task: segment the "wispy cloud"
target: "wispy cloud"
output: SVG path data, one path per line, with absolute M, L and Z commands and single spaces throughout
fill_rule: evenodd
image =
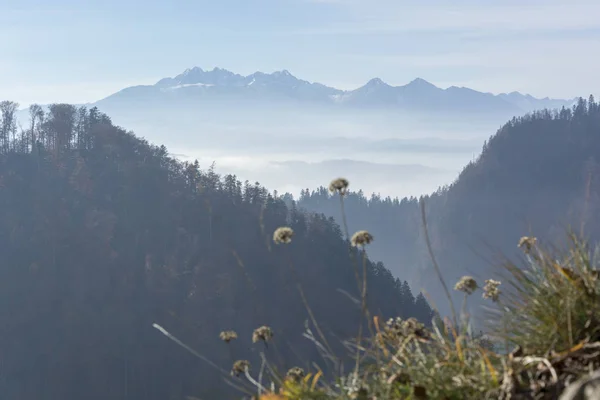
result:
M 353 12 L 347 20 L 335 22 L 324 26 L 299 30 L 290 33 L 310 35 L 379 34 L 446 31 L 517 32 L 541 30 L 561 30 L 599 28 L 600 22 L 597 17 L 600 13 L 600 3 L 588 1 L 577 1 L 566 2 L 550 1 L 542 3 L 538 1 L 520 2 L 477 3 L 461 1 L 430 4 L 423 2 L 384 0 L 373 0 L 369 1 L 335 1 Z

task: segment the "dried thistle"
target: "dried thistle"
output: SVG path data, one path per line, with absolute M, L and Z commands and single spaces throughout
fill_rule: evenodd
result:
M 235 331 L 229 330 L 231 331 L 225 331 L 221 332 L 219 336 L 221 340 L 227 343 L 228 343 L 232 340 L 237 339 L 237 334 Z
M 270 327 L 266 326 L 262 326 L 254 330 L 252 338 L 253 343 L 255 343 L 261 340 L 265 342 L 265 343 L 271 340 L 273 336 L 273 333 Z
M 423 324 L 416 319 L 412 317 L 405 320 L 399 317 L 394 319 L 392 318 L 387 321 L 385 329 L 388 338 L 402 338 L 415 335 L 417 338 L 424 339 L 429 338 L 429 333 Z
M 352 246 L 356 247 L 361 246 L 365 247 L 364 246 L 371 243 L 374 239 L 372 235 L 367 231 L 366 230 L 362 230 L 357 232 L 352 236 L 351 241 Z
M 239 376 L 239 375 L 244 373 L 248 370 L 250 369 L 250 365 L 249 361 L 245 360 L 238 360 L 234 362 L 231 372 L 231 375 Z
M 465 293 L 469 295 L 473 293 L 478 287 L 477 282 L 470 276 L 463 276 L 456 284 L 454 288 L 455 290 L 464 292 Z
M 520 248 L 524 248 L 525 253 L 529 253 L 534 246 L 536 245 L 537 239 L 538 238 L 524 236 L 519 240 L 518 247 Z
M 333 193 L 337 191 L 342 196 L 346 194 L 348 186 L 349 186 L 349 182 L 347 179 L 343 178 L 338 178 L 333 180 L 332 180 L 329 186 L 329 191 Z
M 482 297 L 485 299 L 490 299 L 495 302 L 497 302 L 500 294 L 501 292 L 499 288 L 498 288 L 501 283 L 502 282 L 491 279 L 489 279 L 485 281 L 485 285 L 483 289 L 483 293 Z
M 426 329 L 424 324 L 420 322 L 415 318 L 411 317 L 404 321 L 402 328 L 406 336 L 410 335 L 414 335 L 420 338 L 426 338 L 430 335 Z
M 305 376 L 305 372 L 302 368 L 298 367 L 294 367 L 290 369 L 289 369 L 286 375 L 286 378 L 294 381 L 297 382 L 301 381 Z
M 294 233 L 292 229 L 288 227 L 280 227 L 275 230 L 273 237 L 274 242 L 278 244 L 283 243 L 285 244 L 290 243 Z

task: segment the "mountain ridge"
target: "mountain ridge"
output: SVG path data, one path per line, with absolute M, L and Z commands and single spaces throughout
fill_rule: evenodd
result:
M 286 69 L 269 73 L 258 71 L 245 76 L 217 67 L 209 71 L 196 66 L 188 69 L 173 77 L 162 78 L 152 85 L 140 85 L 125 88 L 92 104 L 109 103 L 116 100 L 147 99 L 209 99 L 219 97 L 230 98 L 280 100 L 284 99 L 363 108 L 375 107 L 414 110 L 436 110 L 441 109 L 471 111 L 509 112 L 517 114 L 547 108 L 569 107 L 575 103 L 575 99 L 536 98 L 530 95 L 517 92 L 495 94 L 483 92 L 464 87 L 453 86 L 443 89 L 422 78 L 418 77 L 404 85 L 393 86 L 376 77 L 356 89 L 343 90 L 320 83 L 307 81 L 296 77 Z

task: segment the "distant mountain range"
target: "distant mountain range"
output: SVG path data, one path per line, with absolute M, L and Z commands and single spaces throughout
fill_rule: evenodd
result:
M 216 68 L 209 71 L 195 66 L 172 78 L 163 78 L 153 85 L 140 85 L 126 88 L 94 104 L 99 106 L 134 101 L 185 103 L 196 101 L 225 101 L 229 100 L 244 101 L 286 101 L 308 103 L 322 106 L 326 104 L 342 107 L 376 108 L 395 109 L 413 111 L 447 111 L 509 113 L 516 115 L 544 108 L 558 108 L 572 105 L 574 100 L 555 99 L 545 98 L 541 99 L 515 92 L 497 95 L 476 91 L 468 88 L 452 86 L 446 89 L 439 88 L 423 79 L 418 78 L 403 86 L 392 86 L 377 78 L 372 79 L 363 86 L 353 90 L 344 91 L 318 83 L 313 83 L 297 78 L 286 70 L 270 73 L 257 72 L 247 76 L 243 76 L 224 69 Z

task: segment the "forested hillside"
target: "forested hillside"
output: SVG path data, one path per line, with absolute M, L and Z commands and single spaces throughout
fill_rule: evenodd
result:
M 219 176 L 210 168 L 202 171 L 197 163 L 181 163 L 168 156 L 167 148 L 155 146 L 112 124 L 110 118 L 95 109 L 78 108 L 65 104 L 53 104 L 46 113 L 36 106 L 31 107 L 31 126 L 17 128 L 14 102 L 1 102 L 0 135 L 0 398 L 5 399 L 97 399 L 126 400 L 181 399 L 190 396 L 207 399 L 226 398 L 225 392 L 234 393 L 211 369 L 151 327 L 156 322 L 228 371 L 234 359 L 246 359 L 258 366 L 258 351 L 265 348 L 251 342 L 252 331 L 263 324 L 272 327 L 275 337 L 267 351 L 282 369 L 316 360 L 315 345 L 301 336 L 308 316 L 296 286 L 301 283 L 312 311 L 332 343 L 355 336 L 361 310 L 343 292 L 359 297 L 348 247 L 337 224 L 323 216 L 305 213 L 270 193 L 258 184 L 240 183 L 235 176 Z M 429 321 L 432 313 L 423 296 L 413 294 L 405 281 L 394 279 L 383 264 L 367 262 L 370 310 L 386 318 L 397 315 Z M 279 247 L 272 242 L 274 229 L 286 225 L 295 231 L 292 244 Z M 228 345 L 220 341 L 219 332 L 232 329 L 238 332 L 239 338 Z
M 510 121 L 488 140 L 477 160 L 466 166 L 455 182 L 424 198 L 427 205 L 427 218 L 433 247 L 448 282 L 455 282 L 462 274 L 469 273 L 479 279 L 489 276 L 491 265 L 517 254 L 519 237 L 533 233 L 541 240 L 550 243 L 563 243 L 568 229 L 572 227 L 578 234 L 582 228 L 592 242 L 598 238 L 600 210 L 598 203 L 600 190 L 600 106 L 591 95 L 589 100 L 582 99 L 571 109 L 539 111 Z M 367 229 L 380 239 L 371 246 L 372 258 L 383 261 L 393 273 L 406 278 L 418 289 L 425 288 L 442 308 L 446 302 L 432 274 L 430 258 L 424 240 L 419 206 L 416 198 L 393 199 L 376 196 L 367 197 L 356 188 L 344 199 L 351 229 Z M 331 196 L 324 187 L 313 191 L 305 190 L 298 201 L 300 207 L 325 214 L 341 221 L 338 198 Z

